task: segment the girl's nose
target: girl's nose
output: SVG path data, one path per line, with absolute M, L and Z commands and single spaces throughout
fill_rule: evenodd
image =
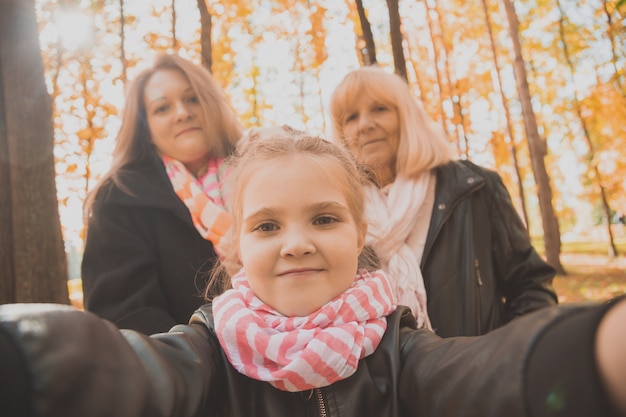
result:
M 295 257 L 313 253 L 316 251 L 315 246 L 306 231 L 305 231 L 300 228 L 294 228 L 285 231 L 283 237 L 284 238 L 280 253 L 281 256 L 286 257 L 290 256 Z

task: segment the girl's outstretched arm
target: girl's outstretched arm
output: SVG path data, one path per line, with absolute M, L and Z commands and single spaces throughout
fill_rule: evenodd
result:
M 204 414 L 206 404 L 216 405 L 218 364 L 216 357 L 221 352 L 216 341 L 209 337 L 207 328 L 201 324 L 176 326 L 169 332 L 149 337 L 137 332 L 117 329 L 115 325 L 94 315 L 65 306 L 44 304 L 0 305 L 0 414 L 13 416 L 118 417 L 194 416 Z
M 604 382 L 609 397 L 616 407 L 622 414 L 626 415 L 626 298 L 609 310 L 599 325 L 596 337 L 596 358 L 601 380 Z
M 572 304 L 546 308 L 519 318 L 485 335 L 476 337 L 458 337 L 442 339 L 428 331 L 407 332 L 405 343 L 407 353 L 398 385 L 401 403 L 411 415 L 428 416 L 517 416 L 550 417 L 626 416 L 626 298 L 603 304 Z

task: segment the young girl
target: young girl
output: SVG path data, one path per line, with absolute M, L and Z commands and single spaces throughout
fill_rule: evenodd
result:
M 359 269 L 359 257 L 365 241 L 364 200 L 358 170 L 344 150 L 321 139 L 305 137 L 251 142 L 232 173 L 233 253 L 225 255 L 244 266 L 231 280 L 232 287 L 196 312 L 189 325 L 178 325 L 169 332 L 149 337 L 130 330 L 117 330 L 114 325 L 91 314 L 56 305 L 9 305 L 0 307 L 0 409 L 4 415 L 67 416 L 422 416 L 573 416 L 626 415 L 626 341 L 621 323 L 626 319 L 626 301 L 609 306 L 548 308 L 521 318 L 483 337 L 442 339 L 427 329 L 415 330 L 415 319 L 407 307 L 396 307 L 384 272 Z

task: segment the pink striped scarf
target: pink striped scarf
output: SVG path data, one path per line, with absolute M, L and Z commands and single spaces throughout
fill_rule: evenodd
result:
M 380 271 L 372 273 L 365 270 L 358 271 L 351 288 L 307 317 L 285 317 L 268 306 L 255 296 L 248 284 L 244 270 L 232 278 L 232 288 L 213 300 L 213 311 L 217 336 L 232 366 L 241 373 L 251 378 L 268 382 L 280 390 L 294 392 L 327 386 L 350 376 L 356 371 L 359 360 L 373 353 L 379 344 L 386 329 L 386 318 L 395 308 L 392 292 L 386 276 Z
M 203 238 L 212 242 L 216 250 L 222 238 L 228 230 L 232 222 L 231 216 L 225 209 L 225 203 L 220 180 L 223 175 L 223 159 L 211 159 L 208 164 L 208 170 L 202 177 L 196 178 L 186 168 L 182 163 L 162 154 L 162 159 L 165 165 L 166 171 L 176 194 L 189 209 L 194 226 Z

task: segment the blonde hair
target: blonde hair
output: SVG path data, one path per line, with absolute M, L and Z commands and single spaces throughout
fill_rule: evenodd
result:
M 203 114 L 204 130 L 212 144 L 212 157 L 224 157 L 233 154 L 237 142 L 243 134 L 243 128 L 235 114 L 221 87 L 206 68 L 173 54 L 158 55 L 152 67 L 143 71 L 129 85 L 120 129 L 117 135 L 112 164 L 110 169 L 87 196 L 84 207 L 86 218 L 90 215 L 94 201 L 101 187 L 110 180 L 123 190 L 127 190 L 121 179 L 121 175 L 128 166 L 142 162 L 156 155 L 156 151 L 151 142 L 144 97 L 146 85 L 155 73 L 165 70 L 178 70 L 187 78 L 199 101 Z
M 247 144 L 242 154 L 229 159 L 228 163 L 232 170 L 228 180 L 230 187 L 229 191 L 233 224 L 229 232 L 228 244 L 220 246 L 222 259 L 219 265 L 213 270 L 204 296 L 209 300 L 230 287 L 230 276 L 237 272 L 240 266 L 237 249 L 238 245 L 237 241 L 242 222 L 243 193 L 250 178 L 265 166 L 276 163 L 275 159 L 297 156 L 305 156 L 316 162 L 321 170 L 333 170 L 337 174 L 332 176 L 336 185 L 343 191 L 355 223 L 360 228 L 366 228 L 365 212 L 365 197 L 362 185 L 365 179 L 351 155 L 347 150 L 319 137 L 300 135 L 289 136 L 281 135 L 261 140 L 254 140 Z M 376 269 L 379 263 L 371 250 L 366 247 L 359 260 L 359 268 Z M 267 186 L 279 186 L 274 183 Z
M 389 73 L 375 66 L 367 66 L 349 73 L 336 88 L 331 96 L 330 109 L 332 121 L 333 139 L 347 147 L 346 138 L 343 131 L 348 114 L 358 100 L 365 94 L 382 103 L 393 107 L 398 111 L 400 129 L 399 140 L 396 162 L 396 173 L 409 177 L 414 177 L 426 170 L 445 164 L 453 159 L 453 149 L 449 140 L 443 131 L 429 116 L 418 101 L 411 93 L 408 85 L 405 80 L 396 74 Z

